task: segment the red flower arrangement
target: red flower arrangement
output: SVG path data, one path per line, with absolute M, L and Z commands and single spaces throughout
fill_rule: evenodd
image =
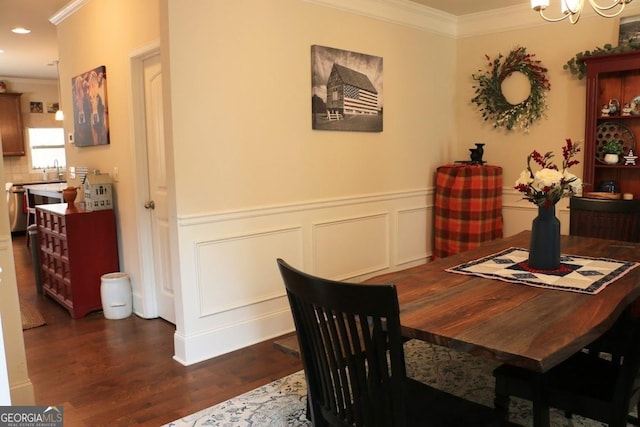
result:
M 566 144 L 562 149 L 563 161 L 561 170 L 552 161 L 554 154 L 550 151 L 543 155 L 535 150 L 527 157 L 527 168 L 520 175 L 514 188 L 524 194 L 524 198 L 540 207 L 547 207 L 558 202 L 561 198 L 570 196 L 577 193 L 582 187 L 582 180 L 568 171 L 570 167 L 580 162 L 572 158 L 580 151 L 579 144 L 574 144 L 570 139 L 566 139 Z M 542 168 L 534 173 L 531 166 L 531 160 Z

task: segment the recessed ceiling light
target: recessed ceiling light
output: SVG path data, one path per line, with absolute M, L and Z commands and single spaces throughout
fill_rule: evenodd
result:
M 1 49 L 0 50 L 0 54 L 4 53 L 5 51 Z
M 21 27 L 17 27 L 10 30 L 14 33 L 19 34 L 28 34 L 32 31 L 31 30 Z

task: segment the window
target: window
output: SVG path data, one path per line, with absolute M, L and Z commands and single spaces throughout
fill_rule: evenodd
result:
M 54 168 L 57 164 L 61 168 L 66 168 L 66 160 L 64 144 L 64 128 L 28 128 L 29 149 L 31 162 L 31 168 L 37 170 Z

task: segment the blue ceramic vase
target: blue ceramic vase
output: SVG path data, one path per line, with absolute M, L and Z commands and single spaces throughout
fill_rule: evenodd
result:
M 532 224 L 528 263 L 531 268 L 538 270 L 554 270 L 559 268 L 560 264 L 560 222 L 555 215 L 555 203 L 548 207 L 538 207 L 538 216 L 533 220 Z

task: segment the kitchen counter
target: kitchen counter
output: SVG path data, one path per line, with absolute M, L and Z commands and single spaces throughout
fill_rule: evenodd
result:
M 68 186 L 66 182 L 59 182 L 55 183 L 46 183 L 30 185 L 22 185 L 26 192 L 27 214 L 27 226 L 36 222 L 35 215 L 35 206 L 44 204 L 59 203 L 63 202 L 62 190 Z
M 17 182 L 13 182 L 14 187 L 15 186 L 36 185 L 51 184 L 64 183 L 67 181 L 63 180 L 49 180 L 45 181 L 39 180 L 41 181 L 37 181 Z
M 58 182 L 56 183 L 47 183 L 28 185 L 23 185 L 24 188 L 30 193 L 48 197 L 57 197 L 62 201 L 61 191 L 68 186 L 66 182 Z

